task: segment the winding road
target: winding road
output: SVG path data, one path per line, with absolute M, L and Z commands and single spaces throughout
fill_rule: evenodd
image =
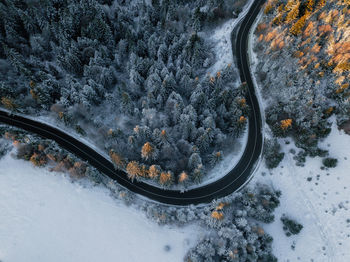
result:
M 207 203 L 214 199 L 226 196 L 237 190 L 248 181 L 261 154 L 263 141 L 262 132 L 262 123 L 261 114 L 253 83 L 251 76 L 247 51 L 249 31 L 265 0 L 255 0 L 244 18 L 240 24 L 238 34 L 236 34 L 236 39 L 232 39 L 232 43 L 235 43 L 235 50 L 232 50 L 237 58 L 237 64 L 239 68 L 241 81 L 246 83 L 247 89 L 247 103 L 252 109 L 249 117 L 248 126 L 248 141 L 244 152 L 240 160 L 234 168 L 227 174 L 223 177 L 212 183 L 183 192 L 176 190 L 162 189 L 143 182 L 129 180 L 125 172 L 115 169 L 111 161 L 103 156 L 87 145 L 59 129 L 53 127 L 44 123 L 30 119 L 25 117 L 0 110 L 0 122 L 23 129 L 27 131 L 35 133 L 45 138 L 54 140 L 61 146 L 82 159 L 87 161 L 101 172 L 117 182 L 122 186 L 137 194 L 142 195 L 150 199 L 163 203 L 175 205 L 185 205 Z

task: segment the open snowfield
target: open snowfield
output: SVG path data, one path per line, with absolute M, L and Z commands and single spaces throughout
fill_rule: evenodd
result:
M 64 175 L 33 167 L 31 163 L 13 159 L 10 155 L 6 155 L 0 162 L 0 262 L 13 262 L 32 261 L 39 262 L 70 261 L 74 262 L 117 261 L 182 261 L 186 252 L 195 242 L 199 234 L 196 226 L 190 226 L 185 228 L 161 227 L 147 219 L 144 214 L 111 198 L 107 189 L 100 187 L 93 187 L 87 182 L 83 184 L 73 183 Z M 166 252 L 165 245 L 170 245 L 170 250 Z
M 293 143 L 283 146 L 286 155 L 279 167 L 270 173 L 262 165 L 253 181 L 257 182 L 270 183 L 277 189 L 282 190 L 281 205 L 275 211 L 276 218 L 275 222 L 265 227 L 266 231 L 274 237 L 274 253 L 280 261 L 313 261 L 317 262 L 328 261 L 343 262 L 350 261 L 350 197 L 349 193 L 350 187 L 350 136 L 338 130 L 334 123 L 330 136 L 321 143 L 321 148 L 328 148 L 330 156 L 338 159 L 338 167 L 327 170 L 321 170 L 322 158 L 308 158 L 304 167 L 297 167 L 289 150 L 294 147 Z M 305 226 L 299 235 L 288 237 L 284 235 L 280 218 L 284 212 Z M 295 251 L 290 247 L 295 241 Z M 266 172 L 266 176 L 261 176 L 261 172 Z

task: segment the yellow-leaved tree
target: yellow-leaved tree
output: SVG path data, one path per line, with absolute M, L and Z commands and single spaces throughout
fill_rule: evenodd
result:
M 302 30 L 305 24 L 306 20 L 306 15 L 303 16 L 294 24 L 293 25 L 290 29 L 290 33 L 296 36 L 300 35 L 302 32 Z
M 147 160 L 152 158 L 153 159 L 154 159 L 156 155 L 156 151 L 154 147 L 155 146 L 152 146 L 150 142 L 146 142 L 143 146 L 141 150 L 141 154 L 142 158 L 146 159 Z
M 281 123 L 280 126 L 282 130 L 287 130 L 290 126 L 291 128 L 292 123 L 292 119 L 284 119 L 286 120 L 281 120 L 280 123 Z
M 129 162 L 126 168 L 127 173 L 129 178 L 132 180 L 136 179 L 141 176 L 142 176 L 143 173 L 137 161 L 132 161 L 130 162 Z

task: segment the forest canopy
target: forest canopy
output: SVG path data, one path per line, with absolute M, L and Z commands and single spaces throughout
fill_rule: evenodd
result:
M 182 184 L 201 180 L 206 171 L 222 159 L 223 155 L 229 153 L 235 140 L 241 135 L 246 125 L 249 109 L 246 103 L 244 87 L 236 83 L 237 74 L 230 63 L 213 75 L 208 74 L 208 70 L 218 58 L 206 38 L 205 29 L 235 16 L 241 9 L 246 1 L 220 0 L 204 1 L 200 0 L 184 1 L 154 0 L 150 1 L 68 0 L 39 0 L 17 1 L 5 0 L 0 3 L 0 85 L 1 103 L 3 107 L 32 115 L 50 114 L 84 136 L 88 136 L 109 154 L 116 167 L 127 171 L 130 179 L 149 178 L 154 179 L 164 186 L 169 186 L 175 181 Z

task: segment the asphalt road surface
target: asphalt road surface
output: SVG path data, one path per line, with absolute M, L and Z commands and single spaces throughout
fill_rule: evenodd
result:
M 98 153 L 92 148 L 70 135 L 49 125 L 18 115 L 9 113 L 0 109 L 0 122 L 23 129 L 27 131 L 35 133 L 45 138 L 54 140 L 61 146 L 87 162 L 112 179 L 117 181 L 120 185 L 135 193 L 142 195 L 150 199 L 163 203 L 175 205 L 184 205 L 204 203 L 208 203 L 214 199 L 226 196 L 236 191 L 240 188 L 248 181 L 261 154 L 262 148 L 262 123 L 260 110 L 253 83 L 250 72 L 247 51 L 249 31 L 265 0 L 255 0 L 251 7 L 239 26 L 238 32 L 235 39 L 231 39 L 233 44 L 235 42 L 233 53 L 237 58 L 237 62 L 240 72 L 241 81 L 246 83 L 247 87 L 247 95 L 246 100 L 251 109 L 251 113 L 248 120 L 248 141 L 244 152 L 240 160 L 234 168 L 227 174 L 213 183 L 183 192 L 176 190 L 161 189 L 143 182 L 129 180 L 125 172 L 115 169 L 111 161 Z

